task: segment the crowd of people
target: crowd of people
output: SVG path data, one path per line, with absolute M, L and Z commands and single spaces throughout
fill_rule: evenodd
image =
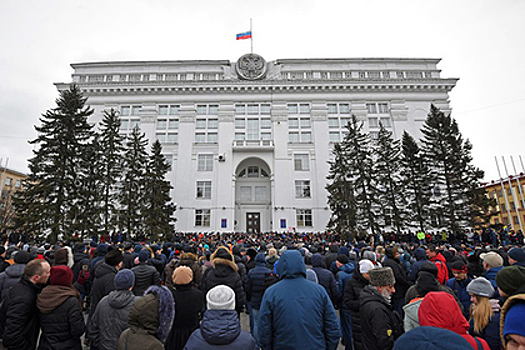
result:
M 525 349 L 525 254 L 522 235 L 502 231 L 486 230 L 479 233 L 405 235 L 387 234 L 349 242 L 341 235 L 329 232 L 317 233 L 178 233 L 163 242 L 125 240 L 118 236 L 80 242 L 36 243 L 15 235 L 5 237 L 0 246 L 0 347 L 10 350 L 53 349 L 133 350 L 137 349 L 336 349 L 340 346 L 357 350 L 423 349 Z M 240 319 L 243 313 L 249 314 L 249 331 L 242 329 Z

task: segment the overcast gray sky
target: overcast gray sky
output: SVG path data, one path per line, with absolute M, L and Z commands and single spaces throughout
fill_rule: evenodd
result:
M 27 172 L 27 160 L 32 154 L 32 146 L 26 142 L 36 137 L 34 126 L 43 112 L 55 106 L 54 102 L 58 95 L 53 82 L 71 82 L 71 63 L 117 60 L 146 60 L 227 59 L 233 61 L 250 50 L 250 40 L 236 41 L 234 34 L 249 30 L 249 20 L 253 19 L 254 51 L 268 60 L 291 58 L 409 57 L 428 58 L 441 58 L 442 77 L 461 78 L 450 96 L 453 113 L 463 135 L 473 143 L 474 164 L 486 171 L 486 180 L 498 179 L 494 156 L 506 156 L 508 166 L 513 155 L 521 172 L 518 156 L 524 157 L 525 95 L 525 0 L 435 0 L 429 1 L 355 0 L 268 0 L 264 1 L 236 0 L 193 0 L 189 1 L 161 0 L 140 1 L 128 0 L 92 0 L 88 1 L 64 0 L 0 0 L 0 159 L 9 158 L 9 167 Z

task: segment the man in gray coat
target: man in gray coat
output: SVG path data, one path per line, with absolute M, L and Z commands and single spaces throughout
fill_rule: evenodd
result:
M 125 269 L 120 271 L 115 275 L 114 282 L 116 289 L 102 299 L 97 306 L 94 313 L 91 317 L 86 336 L 90 343 L 90 350 L 113 350 L 117 348 L 120 335 L 128 326 L 128 319 L 130 311 L 137 297 L 132 292 L 135 281 L 135 275 L 130 269 Z

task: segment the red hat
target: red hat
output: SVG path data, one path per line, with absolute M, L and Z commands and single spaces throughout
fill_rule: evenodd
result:
M 73 274 L 72 270 L 68 267 L 64 265 L 58 265 L 60 266 L 55 266 L 51 268 L 50 273 L 50 284 L 52 285 L 71 286 L 73 278 Z

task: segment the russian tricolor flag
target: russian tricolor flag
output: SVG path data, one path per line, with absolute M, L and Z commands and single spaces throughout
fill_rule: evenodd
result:
M 252 38 L 252 32 L 250 31 L 242 33 L 236 35 L 236 40 L 241 40 L 248 39 Z

